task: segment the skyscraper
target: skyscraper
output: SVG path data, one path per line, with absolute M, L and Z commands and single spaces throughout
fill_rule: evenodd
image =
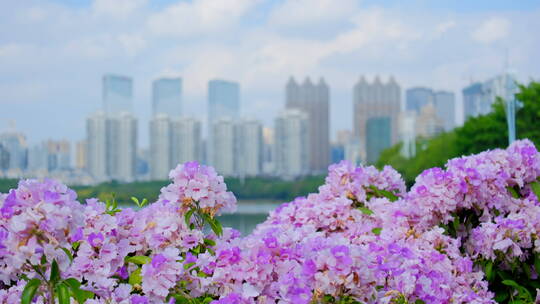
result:
M 308 115 L 300 110 L 296 109 L 288 109 L 279 114 L 275 121 L 275 149 L 276 173 L 281 176 L 287 178 L 292 178 L 307 174 L 309 171 L 310 160 L 309 147 L 309 134 Z
M 171 128 L 169 115 L 164 114 L 156 114 L 150 122 L 150 174 L 150 178 L 154 180 L 164 180 L 168 178 L 168 174 L 171 169 Z
M 104 112 L 97 112 L 87 118 L 86 123 L 87 136 L 86 140 L 87 144 L 87 164 L 86 166 L 89 172 L 96 182 L 100 182 L 108 179 L 107 168 L 107 118 Z
M 286 86 L 286 109 L 298 109 L 304 112 L 308 115 L 308 122 L 310 161 L 309 167 L 310 171 L 317 173 L 325 172 L 330 162 L 329 122 L 329 88 L 322 77 L 318 84 L 314 85 L 308 77 L 302 85 L 297 84 L 292 76 Z
M 398 124 L 399 126 L 399 140 L 402 144 L 401 151 L 402 156 L 406 158 L 410 158 L 416 155 L 416 124 L 417 112 L 412 110 L 404 111 L 399 114 Z
M 436 115 L 442 120 L 444 129 L 445 131 L 449 131 L 453 129 L 456 125 L 455 114 L 455 97 L 454 93 L 445 91 L 438 91 L 434 93 L 434 105 L 436 109 Z
M 212 164 L 218 173 L 224 176 L 232 176 L 236 174 L 236 163 L 235 163 L 237 152 L 237 138 L 235 124 L 231 118 L 221 118 L 213 123 L 213 140 L 212 145 L 216 152 L 217 153 L 213 153 Z
M 419 115 L 423 108 L 430 103 L 434 105 L 437 117 L 443 121 L 444 130 L 449 131 L 455 127 L 455 98 L 453 93 L 445 91 L 438 91 L 436 92 L 429 88 L 419 87 L 415 88 L 406 89 L 406 110 L 415 112 Z
M 103 76 L 103 104 L 105 113 L 110 116 L 115 116 L 123 112 L 132 112 L 132 79 L 125 76 L 106 74 L 108 75 Z
M 259 121 L 250 119 L 240 121 L 237 125 L 237 137 L 238 151 L 236 155 L 237 159 L 236 164 L 236 172 L 242 176 L 255 176 L 261 174 L 262 170 L 263 156 L 263 142 L 262 125 Z
M 509 74 L 501 74 L 489 79 L 484 82 L 476 82 L 466 87 L 462 90 L 463 96 L 463 103 L 465 120 L 470 117 L 474 117 L 487 114 L 492 111 L 492 107 L 498 96 L 504 100 L 515 94 L 515 85 L 508 86 L 508 82 L 515 82 L 515 78 Z
M 69 170 L 71 167 L 71 143 L 67 140 L 58 140 L 60 141 L 52 140 L 48 140 L 46 143 L 47 147 L 48 159 L 48 171 L 61 170 Z
M 437 114 L 437 110 L 433 103 L 429 103 L 421 109 L 420 114 L 416 117 L 415 128 L 416 128 L 415 133 L 416 137 L 421 137 L 428 138 L 436 136 L 444 131 L 444 122 Z
M 191 161 L 202 161 L 202 129 L 201 122 L 196 119 L 188 117 L 183 117 L 171 120 L 171 168 L 175 167 L 179 164 Z
M 213 133 L 215 129 L 214 124 L 219 120 L 223 118 L 235 120 L 240 116 L 240 89 L 238 83 L 217 79 L 209 81 L 208 86 L 208 129 L 207 146 L 206 157 L 211 163 L 214 159 L 213 151 L 214 149 L 214 142 Z
M 78 169 L 84 169 L 86 168 L 87 158 L 87 144 L 86 140 L 83 140 L 76 143 L 75 162 L 75 168 Z
M 484 100 L 483 88 L 482 83 L 477 82 L 470 85 L 466 87 L 462 90 L 463 95 L 463 99 L 464 117 L 466 121 L 469 117 L 474 117 L 480 115 L 481 111 L 480 108 L 484 108 L 481 105 Z
M 406 111 L 414 111 L 419 114 L 421 109 L 430 102 L 434 102 L 433 90 L 429 88 L 421 87 L 417 87 L 415 88 L 411 88 L 406 90 Z
M 137 148 L 137 120 L 132 114 L 124 112 L 117 117 L 107 119 L 107 162 L 108 176 L 113 179 L 124 182 L 130 182 L 135 180 L 135 175 Z
M 381 151 L 396 143 L 398 139 L 398 131 L 397 121 L 400 110 L 400 98 L 401 94 L 400 87 L 396 82 L 392 76 L 386 84 L 381 82 L 378 75 L 372 84 L 368 83 L 363 76 L 353 88 L 353 111 L 354 135 L 359 141 L 362 148 L 361 153 L 362 159 L 370 163 L 375 162 L 378 158 Z
M 153 106 L 153 115 L 166 114 L 172 117 L 177 117 L 181 116 L 182 112 L 182 78 L 161 78 L 154 81 L 152 86 Z

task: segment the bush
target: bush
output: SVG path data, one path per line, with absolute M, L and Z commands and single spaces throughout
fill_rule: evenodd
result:
M 115 201 L 101 202 L 92 199 L 85 205 L 78 204 L 74 191 L 54 181 L 21 180 L 18 188 L 0 196 L 0 282 L 0 301 L 10 303 L 69 303 L 74 301 L 84 303 L 400 303 L 533 303 L 537 297 L 540 268 L 540 208 L 538 198 L 540 191 L 540 154 L 529 140 L 522 140 L 503 150 L 496 150 L 450 160 L 445 169 L 433 168 L 421 173 L 408 193 L 400 175 L 388 165 L 379 171 L 374 167 L 355 167 L 346 162 L 332 165 L 323 185 L 314 193 L 279 206 L 250 236 L 242 237 L 233 229 L 221 227 L 215 216 L 224 210 L 235 209 L 236 199 L 227 191 L 224 181 L 212 168 L 193 163 L 182 164 L 172 172 L 172 183 L 162 189 L 158 200 L 141 210 L 118 209 Z M 147 202 L 132 198 L 138 206 Z

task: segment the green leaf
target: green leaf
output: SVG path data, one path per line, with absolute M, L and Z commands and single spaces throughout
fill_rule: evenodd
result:
M 30 304 L 32 301 L 36 293 L 42 282 L 39 279 L 35 278 L 29 281 L 26 285 L 22 293 L 21 298 L 21 304 Z
M 513 198 L 519 198 L 520 196 L 517 190 L 513 187 L 508 186 L 507 189 L 510 193 Z
M 185 222 L 188 227 L 190 225 L 191 217 L 195 211 L 195 209 L 190 209 L 185 215 Z
M 215 246 L 216 244 L 217 243 L 213 240 L 209 239 L 204 239 L 204 244 L 208 245 L 209 246 Z
M 373 228 L 372 231 L 375 235 L 380 235 L 380 234 L 382 230 L 382 228 L 378 227 L 377 228 Z
M 453 223 L 452 221 L 453 227 L 454 229 L 457 234 L 457 232 L 458 230 L 460 225 L 460 221 L 458 216 L 456 215 L 454 218 Z
M 530 184 L 532 190 L 535 194 L 536 195 L 538 200 L 540 201 L 540 183 L 537 181 Z
M 80 242 L 77 241 L 77 242 L 72 243 L 72 248 L 75 250 L 77 250 L 80 245 Z
M 44 253 L 41 257 L 40 261 L 41 265 L 45 265 L 47 263 L 47 259 L 45 254 Z
M 54 283 L 53 284 L 57 283 L 60 279 L 60 273 L 58 265 L 56 261 L 56 259 L 54 259 L 51 266 L 50 281 Z
M 139 268 L 137 269 L 131 273 L 128 280 L 129 284 L 133 286 L 137 284 L 141 284 L 142 281 L 141 268 Z
M 222 234 L 222 228 L 221 224 L 217 219 L 213 218 L 206 214 L 203 214 L 203 218 L 207 221 L 213 231 L 217 236 L 221 236 Z
M 358 207 L 358 208 L 363 214 L 368 215 L 372 215 L 374 212 L 366 207 Z
M 69 304 L 70 302 L 70 296 L 68 288 L 65 284 L 64 284 L 61 283 L 56 286 L 56 291 L 59 302 L 59 304 Z
M 490 281 L 493 279 L 493 261 L 489 260 L 486 263 L 484 271 L 485 271 L 486 277 L 487 280 Z
M 504 280 L 503 279 L 502 284 L 509 286 L 515 287 L 517 289 L 521 288 L 521 287 L 518 283 L 513 280 L 507 279 L 508 280 Z
M 387 190 L 383 190 L 379 189 L 378 190 L 381 194 L 392 202 L 394 202 L 398 200 L 398 196 L 397 196 L 393 193 Z
M 69 278 L 63 281 L 63 283 L 67 285 L 69 287 L 73 297 L 75 298 L 77 302 L 82 304 L 83 303 L 88 299 L 90 299 L 94 297 L 94 293 L 89 291 L 80 289 L 81 283 L 77 280 L 73 278 Z
M 415 302 L 415 304 L 425 304 L 425 302 L 423 300 L 419 299 L 418 298 Z
M 189 304 L 192 302 L 189 299 L 181 295 L 177 294 L 172 294 L 172 296 L 175 300 L 175 303 L 178 304 Z
M 143 265 L 149 263 L 151 260 L 151 258 L 147 256 L 130 256 L 132 257 L 127 257 L 126 256 L 125 261 L 129 263 L 130 262 L 139 265 Z
M 538 274 L 540 274 L 540 255 L 537 253 L 536 252 L 534 259 L 534 263 L 535 269 Z
M 496 302 L 501 303 L 505 301 L 508 298 L 509 294 L 506 290 L 497 290 L 495 294 L 495 298 L 494 298 Z
M 208 277 L 208 276 L 205 272 L 201 271 L 200 270 L 197 274 L 198 277 L 202 277 L 203 278 Z
M 184 269 L 186 269 L 186 270 L 190 268 L 196 264 L 193 262 L 191 263 L 184 264 Z
M 71 263 L 72 261 L 73 263 L 73 257 L 72 253 L 66 248 L 62 247 L 61 248 L 65 253 L 69 259 Z
M 202 302 L 202 304 L 207 304 L 213 301 L 213 298 L 209 297 L 206 297 Z
M 135 197 L 132 196 L 131 199 L 137 206 L 140 206 L 140 204 L 139 200 Z

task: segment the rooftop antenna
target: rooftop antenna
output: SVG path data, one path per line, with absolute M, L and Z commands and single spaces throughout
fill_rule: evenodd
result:
M 508 48 L 505 51 L 505 66 L 504 70 L 503 79 L 505 87 L 506 111 L 508 130 L 508 139 L 509 145 L 513 143 L 516 139 L 516 128 L 515 123 L 516 115 L 515 111 L 516 103 L 515 95 L 516 89 L 516 85 L 514 81 L 510 75 L 508 55 Z

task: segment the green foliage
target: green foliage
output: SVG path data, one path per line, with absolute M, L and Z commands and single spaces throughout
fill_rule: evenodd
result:
M 44 297 L 47 298 L 49 303 L 56 303 L 54 299 L 58 299 L 58 304 L 69 304 L 72 297 L 76 302 L 81 304 L 94 297 L 94 293 L 80 289 L 81 283 L 77 280 L 73 278 L 62 280 L 61 275 L 57 261 L 53 260 L 50 267 L 50 274 L 48 280 L 46 276 L 47 270 L 47 259 L 44 254 L 41 258 L 39 266 L 32 264 L 27 259 L 26 265 L 33 269 L 39 277 L 28 280 L 21 295 L 21 304 L 30 304 L 35 297 L 40 294 Z
M 381 167 L 389 164 L 402 174 L 408 186 L 414 184 L 414 178 L 426 169 L 434 167 L 443 167 L 449 159 L 481 152 L 489 149 L 504 148 L 508 145 L 508 134 L 504 101 L 498 98 L 489 114 L 470 118 L 460 127 L 430 139 L 419 138 L 416 143 L 417 156 L 407 159 L 400 154 L 401 144 L 390 147 L 382 152 L 376 166 Z M 519 102 L 516 112 L 516 131 L 518 139 L 528 138 L 538 146 L 540 142 L 540 129 L 538 125 L 540 118 L 540 83 L 532 82 L 527 86 L 519 85 L 520 92 L 515 96 Z

